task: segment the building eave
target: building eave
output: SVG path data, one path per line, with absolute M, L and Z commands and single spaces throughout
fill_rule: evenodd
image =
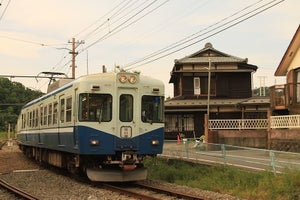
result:
M 276 70 L 274 75 L 277 76 L 286 76 L 289 67 L 296 54 L 300 47 L 300 26 L 299 24 L 298 28 L 295 33 L 284 55 L 281 60 L 279 65 Z

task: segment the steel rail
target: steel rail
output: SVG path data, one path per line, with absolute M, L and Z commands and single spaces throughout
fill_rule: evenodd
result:
M 0 180 L 0 186 L 17 195 L 25 199 L 30 200 L 38 200 L 38 198 L 16 187 L 11 185 L 5 181 L 1 179 Z
M 141 187 L 155 191 L 162 193 L 167 194 L 171 196 L 175 196 L 176 198 L 190 200 L 203 200 L 207 199 L 198 195 L 196 197 L 196 195 L 184 193 L 172 190 L 173 189 L 168 189 L 162 188 L 158 186 L 150 185 L 145 183 L 139 182 L 134 183 L 134 184 L 140 187 Z
M 118 192 L 122 194 L 124 194 L 138 199 L 149 200 L 160 200 L 160 198 L 155 198 L 155 197 L 144 194 L 143 194 L 136 192 L 133 191 L 123 187 L 119 187 L 114 185 L 108 184 L 101 184 L 102 187 L 111 191 Z

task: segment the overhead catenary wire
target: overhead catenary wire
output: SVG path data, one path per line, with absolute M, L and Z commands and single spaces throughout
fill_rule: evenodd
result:
M 165 48 L 161 51 L 157 51 L 157 53 L 153 53 L 137 61 L 133 63 L 124 65 L 123 68 L 127 70 L 129 70 L 148 64 L 163 58 L 180 51 L 196 44 L 202 41 L 220 33 L 245 21 L 269 9 L 285 1 L 286 0 L 281 0 L 276 2 L 276 0 L 272 1 L 267 3 L 262 6 L 251 11 L 246 14 L 242 15 L 246 18 L 241 19 L 240 20 L 241 16 L 230 21 L 215 28 L 200 35 L 193 37 L 193 38 L 166 49 Z M 199 39 L 194 42 L 191 41 L 205 35 L 208 35 L 204 37 Z M 237 20 L 239 20 L 237 22 L 233 23 L 233 22 Z M 180 47 L 178 46 L 184 45 L 186 46 Z M 256 12 L 254 14 L 250 14 L 254 12 Z M 175 49 L 177 46 L 178 48 L 179 49 Z M 258 9 L 262 9 L 258 11 L 257 12 Z M 246 17 L 245 17 L 246 15 L 250 15 Z M 269 4 L 273 3 L 272 5 Z M 223 26 L 228 25 L 225 27 Z M 267 7 L 265 8 L 262 7 Z M 192 42 L 190 43 L 187 42 Z M 137 63 L 142 63 L 140 64 Z

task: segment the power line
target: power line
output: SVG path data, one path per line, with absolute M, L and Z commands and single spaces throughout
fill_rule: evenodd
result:
M 111 16 L 104 22 L 88 35 L 89 36 L 84 39 L 86 39 L 92 35 L 93 32 L 95 36 L 96 35 L 99 34 L 99 33 L 107 28 L 108 28 L 108 33 L 112 32 L 110 27 L 118 22 L 127 16 L 131 14 L 136 10 L 143 6 L 146 2 L 146 1 L 143 2 L 137 5 L 137 6 L 130 10 L 126 13 L 122 15 L 114 20 L 114 18 L 118 16 L 122 13 L 123 13 L 139 1 L 140 0 L 135 0 L 137 1 L 133 1 L 131 4 L 127 5 L 126 6 L 126 7 L 121 10 L 119 10 Z M 101 27 L 106 24 L 107 24 L 108 27 Z
M 77 36 L 81 34 L 86 31 L 94 25 L 101 21 L 103 18 L 111 13 L 113 14 L 109 16 L 109 19 L 112 19 L 119 15 L 134 4 L 140 0 L 136 0 L 133 4 L 131 0 L 125 0 L 116 6 L 111 10 L 109 11 L 93 23 L 88 26 L 78 33 L 76 34 Z M 84 36 L 84 39 L 86 39 L 89 37 L 100 28 L 108 22 L 106 21 L 105 21 Z M 60 60 L 52 69 L 53 70 L 55 70 L 63 61 L 67 56 L 69 54 L 64 54 Z M 67 67 L 71 62 L 71 60 L 69 60 L 63 65 L 58 69 L 62 69 L 61 70 L 68 68 Z M 58 48 L 61 49 L 66 49 L 70 51 L 70 49 L 64 48 Z M 115 12 L 113 11 L 116 10 Z
M 1 21 L 9 5 L 11 1 L 12 0 L 9 0 L 1 16 L 0 17 L 0 21 Z M 2 5 L 2 1 L 1 3 L 0 7 Z
M 129 2 L 123 1 L 109 11 L 103 15 L 101 17 L 91 24 L 83 29 L 78 33 L 73 36 L 74 37 L 78 37 L 78 35 L 79 35 L 86 31 L 91 27 L 93 26 L 102 20 L 103 18 L 111 13 L 119 7 L 122 7 L 115 12 L 117 13 L 115 13 L 111 16 L 108 18 L 113 18 L 113 16 L 114 16 L 118 13 L 119 13 L 120 10 L 124 8 L 124 6 L 127 6 L 130 1 L 131 0 L 126 0 Z M 91 34 L 102 26 L 106 23 L 106 20 L 98 26 L 84 37 L 85 40 L 87 36 Z M 122 4 L 125 2 L 125 5 L 122 6 Z
M 111 31 L 100 38 L 96 40 L 96 41 L 89 45 L 80 52 L 78 53 L 81 53 L 99 42 L 109 37 L 114 34 L 115 34 L 114 32 L 118 33 L 120 31 L 126 28 L 139 20 L 144 17 L 148 14 L 154 11 L 155 10 L 152 10 L 148 12 L 144 15 L 131 23 L 127 25 L 125 24 L 141 13 L 156 2 L 158 0 L 154 0 L 139 11 L 131 16 L 119 25 L 113 29 Z M 156 9 L 158 8 L 166 2 L 170 0 L 166 0 L 166 1 L 155 8 Z
M 132 62 L 125 65 L 124 67 L 128 67 L 146 60 L 150 58 L 165 52 L 188 42 L 196 38 L 206 34 L 219 28 L 225 25 L 226 25 L 226 23 L 220 26 L 213 29 L 202 34 L 199 33 L 201 33 L 219 24 L 220 24 L 230 18 L 253 6 L 258 4 L 258 3 L 262 1 L 263 0 L 259 0 L 258 2 L 251 4 L 240 10 L 234 13 L 207 27 L 199 31 L 184 38 L 165 47 L 146 56 L 140 59 L 138 59 Z M 227 23 L 229 23 L 228 21 Z M 199 34 L 201 35 L 198 35 Z
M 128 70 L 136 68 L 140 66 L 148 64 L 165 57 L 175 53 L 200 42 L 215 35 L 224 31 L 241 23 L 277 5 L 286 0 L 282 0 L 278 2 L 274 2 L 277 0 L 273 0 L 273 1 L 267 3 L 247 13 L 221 25 L 215 28 L 200 35 L 198 35 L 194 37 L 183 42 L 179 43 L 174 46 L 170 45 L 170 47 L 168 48 L 164 48 L 140 59 L 139 60 L 125 65 L 124 68 Z M 194 42 L 191 41 L 205 35 L 207 35 L 204 38 L 199 39 Z M 145 61 L 147 62 L 145 62 L 134 67 L 129 67 L 142 62 Z M 185 46 L 178 48 L 180 49 L 174 49 L 182 45 L 186 45 Z M 171 52 L 161 55 L 162 54 L 169 51 L 171 51 Z M 224 28 L 221 28 L 226 25 L 229 25 Z M 158 56 L 160 57 L 155 58 L 153 57 Z M 268 4 L 269 5 L 271 6 L 266 7 Z M 245 18 L 241 19 L 241 17 L 245 17 Z M 256 13 L 252 14 L 250 14 L 254 12 Z M 238 21 L 234 23 L 233 24 L 234 21 Z M 188 42 L 192 42 L 188 44 L 187 45 Z M 262 9 L 263 7 L 267 8 Z M 247 17 L 244 16 L 250 15 Z M 208 35 L 207 34 L 209 33 L 212 33 Z M 272 5 L 269 4 L 273 3 Z M 215 31 L 217 32 L 212 32 Z

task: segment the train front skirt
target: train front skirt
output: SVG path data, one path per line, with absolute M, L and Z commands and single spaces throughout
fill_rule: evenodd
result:
M 117 170 L 102 169 L 96 168 L 88 168 L 86 172 L 88 177 L 91 181 L 111 182 L 124 182 L 135 181 L 146 180 L 147 176 L 147 169 L 145 168 L 139 168 L 132 170 L 121 170 L 123 169 Z

